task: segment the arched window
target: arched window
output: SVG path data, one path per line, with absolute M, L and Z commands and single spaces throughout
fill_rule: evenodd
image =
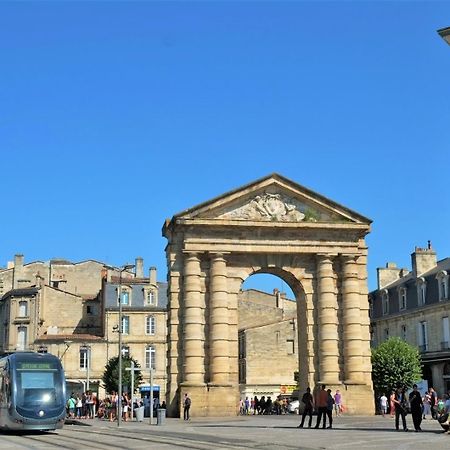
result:
M 156 306 L 157 304 L 157 291 L 154 289 L 150 289 L 146 291 L 146 303 L 147 305 Z
M 399 303 L 399 310 L 405 310 L 407 306 L 407 292 L 406 287 L 401 287 L 398 289 Z
M 146 319 L 146 334 L 149 335 L 154 335 L 156 331 L 156 321 L 154 316 L 147 316 Z
M 385 315 L 389 314 L 389 295 L 387 290 L 385 288 L 382 292 L 382 314 Z
M 439 301 L 444 300 L 449 298 L 448 293 L 448 283 L 449 277 L 448 273 L 444 270 L 441 270 L 436 276 L 436 278 L 438 282 L 439 296 Z
M 150 345 L 146 347 L 145 352 L 145 368 L 148 369 L 153 368 L 151 369 L 156 369 L 156 351 L 154 347 Z
M 426 301 L 426 288 L 427 288 L 425 279 L 423 277 L 419 277 L 416 282 L 417 283 L 417 287 L 418 305 L 419 306 L 425 305 Z

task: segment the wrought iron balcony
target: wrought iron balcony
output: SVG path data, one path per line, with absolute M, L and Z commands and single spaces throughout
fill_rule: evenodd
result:
M 446 350 L 450 349 L 450 345 L 449 341 L 444 341 L 442 342 L 441 343 L 441 350 Z
M 422 345 L 419 346 L 419 351 L 422 353 L 428 351 L 428 345 L 426 344 Z

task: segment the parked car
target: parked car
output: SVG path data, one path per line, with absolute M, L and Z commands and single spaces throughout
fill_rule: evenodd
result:
M 300 405 L 300 401 L 298 400 L 292 400 L 288 405 L 287 409 L 289 413 L 295 414 L 299 414 Z

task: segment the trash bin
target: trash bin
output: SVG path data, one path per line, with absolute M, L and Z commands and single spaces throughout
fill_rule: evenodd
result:
M 162 408 L 158 408 L 157 411 L 157 425 L 163 425 L 166 417 L 166 409 Z
M 139 407 L 134 409 L 134 413 L 135 415 L 136 421 L 142 422 L 144 419 L 144 413 L 145 407 L 143 406 Z

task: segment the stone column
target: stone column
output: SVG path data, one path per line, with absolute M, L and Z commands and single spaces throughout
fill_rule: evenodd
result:
M 214 384 L 221 384 L 228 383 L 229 379 L 229 346 L 228 305 L 226 267 L 226 261 L 221 253 L 211 254 L 210 271 L 210 327 L 209 331 L 210 353 L 210 381 Z
M 343 337 L 344 343 L 343 347 L 345 380 L 345 384 L 358 384 L 362 383 L 362 375 L 364 370 L 362 358 L 362 341 L 361 318 L 360 286 L 358 276 L 358 270 L 356 262 L 356 255 L 343 255 L 342 260 L 342 293 L 343 313 L 342 317 L 343 325 Z
M 338 334 L 337 299 L 334 282 L 334 275 L 332 263 L 332 257 L 328 255 L 318 255 L 317 267 L 318 275 L 318 291 L 319 296 L 318 301 L 319 337 L 319 375 L 321 384 L 339 384 L 339 365 Z
M 204 362 L 205 357 L 204 348 L 204 312 L 205 306 L 201 291 L 201 278 L 200 260 L 198 254 L 194 253 L 188 253 L 185 255 L 184 276 L 184 361 L 184 383 L 204 384 L 204 373 L 205 375 Z

